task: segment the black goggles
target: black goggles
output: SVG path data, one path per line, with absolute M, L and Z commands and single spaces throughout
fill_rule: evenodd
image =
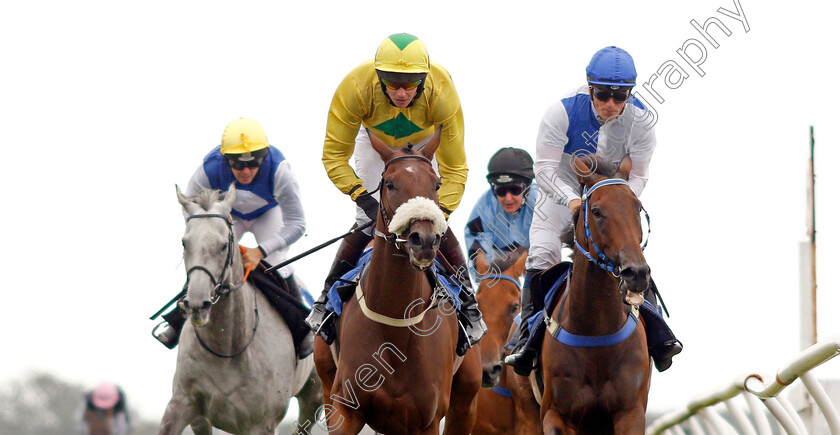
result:
M 263 162 L 265 158 L 264 156 L 260 157 L 254 157 L 249 160 L 245 161 L 241 160 L 236 156 L 225 156 L 228 166 L 233 169 L 241 171 L 247 168 L 259 168 Z
M 603 102 L 607 102 L 611 98 L 617 103 L 621 103 L 626 101 L 629 98 L 630 90 L 616 91 L 608 90 L 600 88 L 596 88 L 592 87 L 593 96 L 598 100 Z
M 511 184 L 493 185 L 493 191 L 497 197 L 505 197 L 509 193 L 514 196 L 518 196 L 522 194 L 525 189 L 524 185 L 516 183 Z

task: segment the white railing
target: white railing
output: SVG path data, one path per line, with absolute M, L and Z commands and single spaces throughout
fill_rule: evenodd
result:
M 809 433 L 804 422 L 788 400 L 779 396 L 780 392 L 797 379 L 801 379 L 805 388 L 822 413 L 832 435 L 840 435 L 840 416 L 823 388 L 811 370 L 840 354 L 840 336 L 836 336 L 831 339 L 815 344 L 801 352 L 791 363 L 778 371 L 774 379 L 765 383 L 761 376 L 755 374 L 739 377 L 728 386 L 700 397 L 688 403 L 684 408 L 669 412 L 654 421 L 646 430 L 647 435 L 666 434 L 685 434 L 683 423 L 691 434 L 724 434 L 769 435 L 773 433 L 761 403 L 767 408 L 778 423 L 790 435 L 805 435 Z M 731 415 L 737 429 L 724 419 L 715 408 L 722 402 Z M 747 403 L 752 419 L 748 418 L 742 407 L 734 401 L 737 396 L 742 396 Z

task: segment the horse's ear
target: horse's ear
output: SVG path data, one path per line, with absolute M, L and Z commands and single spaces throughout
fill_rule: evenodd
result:
M 392 159 L 396 151 L 391 147 L 386 144 L 372 133 L 369 129 L 365 128 L 370 140 L 373 149 L 381 156 L 382 160 L 386 163 Z
M 486 255 L 482 250 L 476 251 L 475 261 L 474 261 L 476 272 L 480 275 L 484 275 L 488 274 L 489 266 L 486 259 Z
M 176 192 L 177 198 L 180 204 L 186 209 L 191 202 L 182 192 L 177 184 L 176 185 Z
M 594 173 L 594 169 L 597 162 L 589 154 L 584 156 L 576 156 L 572 164 L 574 172 L 578 175 L 579 180 L 581 183 L 585 183 L 587 178 Z
M 235 182 L 232 182 L 227 190 L 224 195 L 224 199 L 222 202 L 228 211 L 232 209 L 236 196 Z
M 436 131 L 429 141 L 424 145 L 420 151 L 420 154 L 429 160 L 431 160 L 434 158 L 434 154 L 438 148 L 440 144 L 441 137 L 442 131 L 442 124 Z
M 527 250 L 524 251 L 517 260 L 514 264 L 512 272 L 513 272 L 514 276 L 520 276 L 524 273 L 526 260 L 527 260 Z
M 629 178 L 629 175 L 632 169 L 632 161 L 629 154 L 626 154 L 620 162 L 618 170 L 615 177 L 621 178 L 628 182 Z

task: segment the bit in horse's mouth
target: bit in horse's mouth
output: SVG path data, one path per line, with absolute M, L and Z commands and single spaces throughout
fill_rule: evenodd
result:
M 414 267 L 420 270 L 424 270 L 431 266 L 433 262 L 431 261 L 433 260 L 419 260 L 412 258 L 412 263 Z

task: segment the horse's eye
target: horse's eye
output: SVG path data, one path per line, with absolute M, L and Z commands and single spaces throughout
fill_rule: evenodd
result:
M 185 240 L 183 238 L 181 241 L 182 247 L 186 248 Z
M 385 187 L 389 189 L 390 190 L 394 189 L 394 185 L 393 181 L 389 179 L 390 180 L 385 180 L 385 184 L 384 182 Z
M 603 216 L 599 208 L 598 207 L 594 207 L 591 209 L 593 216 L 598 217 L 603 217 Z
M 439 190 L 441 187 L 441 183 L 439 180 L 436 185 L 436 190 Z
M 520 307 L 519 303 L 515 303 L 511 305 L 510 313 L 513 317 L 514 316 L 519 312 Z

